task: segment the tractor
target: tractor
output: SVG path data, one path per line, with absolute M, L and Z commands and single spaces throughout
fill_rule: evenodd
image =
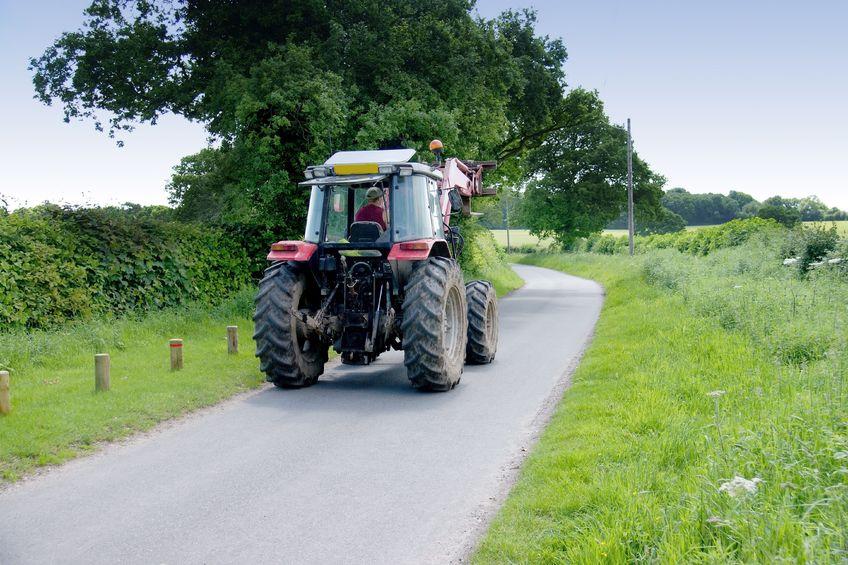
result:
M 463 238 L 458 227 L 449 225 L 452 216 L 471 213 L 471 197 L 497 194 L 495 190 L 483 188 L 483 172 L 496 164 L 442 157 L 443 144 L 436 139 L 429 145 L 436 158 L 434 164 L 414 162 L 415 149 L 335 152 L 323 165 L 309 166 L 300 185 L 311 189 L 304 240 L 274 242 L 267 258 L 271 262 L 259 284 L 254 313 L 256 353 L 268 381 L 283 389 L 312 386 L 323 372 L 331 345 L 341 356 L 342 363 L 367 365 L 388 349 L 404 350 L 404 363 L 413 388 L 444 392 L 457 386 L 465 363 L 486 364 L 495 359 L 498 337 L 498 309 L 496 293 L 490 282 L 478 280 L 465 283 L 457 259 L 462 251 Z

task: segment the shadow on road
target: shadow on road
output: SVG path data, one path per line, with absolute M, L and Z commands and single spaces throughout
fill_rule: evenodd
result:
M 411 387 L 402 360 L 402 354 L 388 353 L 369 366 L 350 366 L 333 363 L 315 385 L 301 389 L 279 389 L 274 386 L 248 398 L 244 401 L 257 407 L 281 410 L 291 414 L 312 412 L 377 413 L 389 413 L 438 408 L 459 400 L 463 387 L 462 381 L 451 393 L 422 392 Z

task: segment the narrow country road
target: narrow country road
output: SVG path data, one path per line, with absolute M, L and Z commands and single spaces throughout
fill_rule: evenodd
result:
M 400 353 L 386 354 L 370 367 L 349 367 L 332 363 L 316 387 L 288 392 L 268 387 L 200 413 L 127 443 L 116 445 L 0 491 L 0 564 L 143 563 L 443 563 L 462 560 L 477 540 L 490 516 L 505 496 L 519 464 L 565 384 L 568 371 L 590 337 L 604 297 L 598 284 L 544 269 L 515 266 L 527 285 L 500 302 L 500 341 L 497 359 L 489 366 L 466 367 L 460 386 L 450 393 L 422 393 L 409 388 Z

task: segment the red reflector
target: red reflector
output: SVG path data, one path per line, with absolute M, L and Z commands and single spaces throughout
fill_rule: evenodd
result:
M 429 250 L 429 244 L 426 242 L 409 242 L 405 243 L 400 243 L 400 250 L 411 251 L 420 251 Z
M 271 245 L 271 250 L 273 251 L 292 252 L 296 252 L 298 249 L 298 245 L 291 243 L 275 243 Z

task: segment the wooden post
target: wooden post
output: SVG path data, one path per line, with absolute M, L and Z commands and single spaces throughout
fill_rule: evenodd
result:
M 0 371 L 0 414 L 8 414 L 11 412 L 10 389 L 10 375 L 8 371 Z
M 228 354 L 238 354 L 238 326 L 227 326 L 227 334 Z
M 183 367 L 183 339 L 172 339 L 169 341 L 170 349 L 171 371 L 181 370 Z
M 109 354 L 95 354 L 95 392 L 104 392 L 110 390 L 110 358 Z

